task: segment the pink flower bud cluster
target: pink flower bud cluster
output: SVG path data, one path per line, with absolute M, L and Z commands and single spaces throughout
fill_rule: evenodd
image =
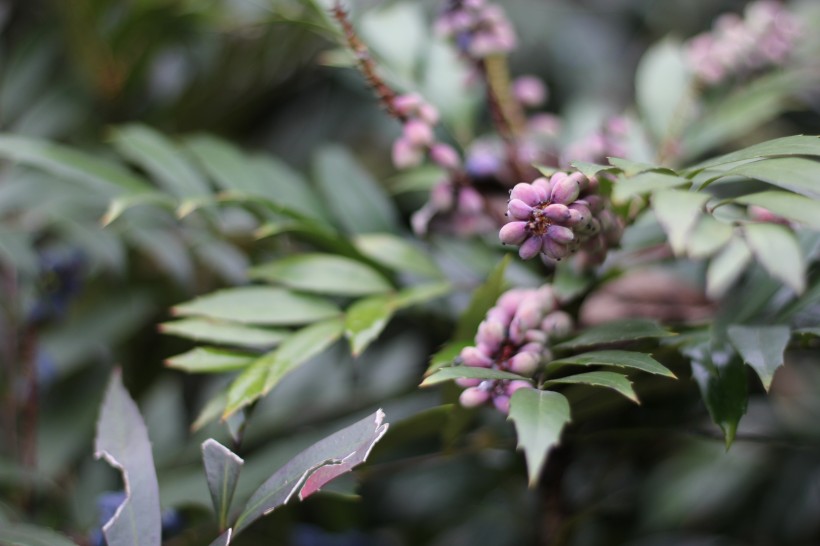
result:
M 569 167 L 572 162 L 577 161 L 606 164 L 606 157 L 625 157 L 629 155 L 627 143 L 629 131 L 629 122 L 624 116 L 615 116 L 606 121 L 601 129 L 585 136 L 581 139 L 571 143 L 562 151 L 559 163 L 564 167 Z
M 487 215 L 484 199 L 480 193 L 471 186 L 458 186 L 448 179 L 438 183 L 432 188 L 427 203 L 413 214 L 411 218 L 411 224 L 414 232 L 421 237 L 427 233 L 431 222 L 436 218 L 447 218 L 446 226 L 451 231 L 459 235 L 469 235 L 477 233 L 485 233 L 496 228 L 496 223 Z
M 565 312 L 557 309 L 558 303 L 551 286 L 545 285 L 537 289 L 512 289 L 503 294 L 479 326 L 474 345 L 463 349 L 458 358 L 463 366 L 486 368 L 510 372 L 526 377 L 532 377 L 544 363 L 552 359 L 550 340 L 568 335 L 573 329 L 573 319 Z M 460 397 L 461 404 L 466 407 L 473 407 L 490 402 L 501 412 L 508 414 L 511 394 L 520 388 L 534 388 L 527 380 L 484 380 L 463 378 L 456 381 L 465 388 Z
M 436 22 L 436 31 L 443 37 L 454 39 L 458 48 L 465 56 L 474 60 L 480 60 L 491 55 L 507 53 L 515 48 L 517 40 L 514 29 L 503 10 L 499 5 L 488 3 L 484 0 L 451 0 Z
M 579 172 L 557 172 L 549 178 L 539 178 L 531 183 L 519 183 L 511 191 L 506 214 L 514 220 L 501 227 L 499 236 L 502 243 L 520 246 L 519 254 L 522 259 L 529 259 L 541 254 L 548 259 L 560 260 L 580 250 L 591 254 L 588 258 L 603 259 L 608 248 L 618 243 L 622 232 L 621 223 L 602 196 L 598 194 L 598 179 L 590 178 Z
M 800 33 L 800 26 L 795 17 L 784 8 L 782 4 L 773 0 L 761 0 L 747 5 L 743 18 L 736 14 L 725 14 L 717 19 L 711 32 L 705 32 L 694 37 L 686 44 L 688 65 L 695 75 L 704 83 L 714 85 L 734 76 L 740 76 L 772 66 L 780 65 L 787 60 Z
M 392 150 L 392 159 L 396 168 L 402 169 L 417 166 L 423 162 L 426 152 L 433 162 L 447 169 L 457 169 L 460 165 L 461 161 L 457 151 L 447 144 L 435 141 L 434 127 L 439 122 L 439 114 L 436 108 L 427 102 L 419 95 L 415 93 L 396 96 L 393 100 L 393 107 L 404 119 L 401 136 L 394 142 Z

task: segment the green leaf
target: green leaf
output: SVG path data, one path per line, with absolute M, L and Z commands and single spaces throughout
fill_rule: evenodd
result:
M 673 378 L 677 378 L 672 372 L 649 355 L 640 352 L 613 350 L 590 352 L 554 360 L 549 363 L 548 367 L 568 365 L 577 365 L 590 366 L 594 365 L 622 367 L 635 369 L 649 373 Z
M 17 524 L 4 522 L 0 531 L 0 544 L 7 546 L 77 546 L 76 543 L 64 536 L 50 529 L 28 524 L 17 523 Z
M 167 359 L 166 363 L 169 367 L 182 370 L 191 373 L 219 373 L 240 370 L 245 368 L 255 360 L 255 356 L 245 353 L 240 353 L 208 347 L 199 347 L 182 354 Z
M 691 76 L 686 64 L 683 48 L 678 41 L 667 39 L 649 48 L 643 56 L 637 68 L 635 87 L 637 105 L 643 119 L 659 142 L 671 133 L 674 124 L 679 122 L 677 118 L 681 115 L 681 109 L 691 85 Z
M 561 434 L 565 426 L 570 420 L 570 409 L 568 400 L 560 393 L 533 389 L 517 389 L 511 398 L 509 419 L 514 422 L 518 438 L 518 448 L 523 449 L 527 463 L 530 487 L 535 486 L 545 464 L 550 450 L 559 443 Z
M 806 280 L 806 266 L 800 248 L 792 231 L 781 225 L 760 223 L 762 224 L 748 224 L 742 227 L 749 247 L 756 258 L 767 272 L 784 283 L 797 293 L 801 293 L 805 290 Z
M 617 373 L 605 371 L 594 371 L 550 380 L 546 382 L 547 385 L 560 384 L 584 384 L 594 386 L 598 386 L 612 389 L 634 402 L 639 404 L 639 401 L 632 387 L 631 383 L 625 375 Z
M 261 174 L 254 166 L 250 157 L 242 152 L 235 145 L 210 135 L 196 135 L 185 140 L 185 146 L 199 162 L 211 179 L 221 188 L 225 190 L 234 190 L 249 195 L 262 197 L 275 198 L 272 188 Z
M 734 198 L 733 201 L 740 204 L 760 206 L 786 219 L 801 223 L 816 230 L 820 230 L 820 202 L 797 194 L 781 191 L 765 191 Z
M 808 327 L 804 328 L 801 328 L 794 331 L 795 334 L 809 335 L 817 337 L 820 337 L 820 327 Z
M 121 153 L 147 172 L 162 185 L 165 190 L 180 198 L 187 198 L 210 194 L 210 189 L 206 182 L 172 141 L 150 127 L 139 124 L 132 124 L 115 128 L 112 132 L 113 143 Z
M 588 328 L 577 337 L 556 345 L 557 349 L 567 349 L 642 339 L 667 337 L 676 335 L 663 328 L 655 321 L 647 319 L 625 319 Z
M 358 25 L 364 42 L 393 70 L 397 71 L 402 78 L 413 79 L 421 52 L 425 50 L 430 38 L 424 12 L 418 4 L 410 2 L 401 2 L 375 7 L 364 12 Z
M 456 358 L 465 347 L 473 345 L 473 340 L 462 340 L 448 343 L 431 356 L 429 365 L 424 375 L 428 376 L 437 370 L 444 367 L 451 366 Z
M 741 239 L 733 239 L 709 263 L 706 276 L 706 291 L 709 298 L 716 299 L 723 295 L 746 269 L 752 255 L 745 241 Z
M 613 170 L 610 166 L 580 161 L 574 161 L 570 165 L 588 177 L 593 177 L 602 171 Z M 535 166 L 543 175 L 548 177 L 555 173 L 555 168 L 536 165 Z
M 164 333 L 198 341 L 245 347 L 271 347 L 277 345 L 290 334 L 285 330 L 278 330 L 253 327 L 234 323 L 195 318 L 190 318 L 163 323 L 159 327 L 160 331 Z
M 278 159 L 268 156 L 259 156 L 252 159 L 251 165 L 259 177 L 264 180 L 267 193 L 272 201 L 284 207 L 298 212 L 314 221 L 318 221 L 324 226 L 329 226 L 326 209 L 316 192 L 303 175 Z
M 427 387 L 450 380 L 461 378 L 465 378 L 487 380 L 516 380 L 531 381 L 531 379 L 509 372 L 488 368 L 464 366 L 453 366 L 439 369 L 424 379 L 420 385 L 422 387 Z
M 488 310 L 493 307 L 498 299 L 504 293 L 504 277 L 506 269 L 510 261 L 510 256 L 506 255 L 502 260 L 492 271 L 483 285 L 476 289 L 467 308 L 459 318 L 453 340 L 472 339 L 477 331 L 478 326 L 485 316 Z
M 112 375 L 102 403 L 95 438 L 95 459 L 103 458 L 122 473 L 126 498 L 112 518 L 102 526 L 107 543 L 111 546 L 161 546 L 161 523 L 159 491 L 151 447 L 145 424 L 136 405 L 122 384 L 121 373 L 118 368 Z
M 770 387 L 775 370 L 784 363 L 784 353 L 791 336 L 790 328 L 784 325 L 776 326 L 749 326 L 731 325 L 727 331 L 729 339 L 738 351 L 746 364 L 750 365 L 760 378 L 767 392 Z
M 198 431 L 207 424 L 216 419 L 220 418 L 223 413 L 227 403 L 227 393 L 223 392 L 210 399 L 200 411 L 191 427 L 191 432 L 196 432 Z
M 231 542 L 233 531 L 232 529 L 228 529 L 216 539 L 212 542 L 211 542 L 209 546 L 229 546 Z
M 69 147 L 39 140 L 16 136 L 0 134 L 0 157 L 29 166 L 37 168 L 59 177 L 64 177 L 80 183 L 87 184 L 96 189 L 114 195 L 123 192 L 134 193 L 149 192 L 153 189 L 143 180 L 118 165 Z
M 221 290 L 176 306 L 171 311 L 177 316 L 202 316 L 217 320 L 225 320 L 251 324 L 274 325 L 293 325 L 309 323 L 339 315 L 341 310 L 330 301 L 314 296 L 293 293 L 285 289 L 269 287 L 249 286 Z
M 226 529 L 231 504 L 240 472 L 244 461 L 230 450 L 213 439 L 208 439 L 201 445 L 203 462 L 208 487 L 218 520 L 219 529 Z
M 588 273 L 579 273 L 569 261 L 564 260 L 556 264 L 555 268 L 555 272 L 552 283 L 553 290 L 560 301 L 571 301 L 585 292 L 591 287 L 595 280 L 593 275 Z
M 709 199 L 709 195 L 699 193 L 670 189 L 656 191 L 652 197 L 652 206 L 659 222 L 667 233 L 670 245 L 676 255 L 680 256 L 684 252 L 688 238 L 702 214 L 704 205 Z
M 442 273 L 427 254 L 408 241 L 395 235 L 378 233 L 357 235 L 353 241 L 355 247 L 365 256 L 380 264 L 396 271 L 407 272 L 432 277 L 441 277 Z
M 319 354 L 341 337 L 344 325 L 340 317 L 309 325 L 298 331 L 285 340 L 279 348 L 258 358 L 232 382 L 229 388 L 226 406 L 222 418 L 226 418 L 238 410 L 265 395 L 281 381 L 283 377 L 311 358 Z
M 248 274 L 253 279 L 282 284 L 291 288 L 305 291 L 331 295 L 356 296 L 383 293 L 392 290 L 391 284 L 379 273 L 370 267 L 358 261 L 340 256 L 328 254 L 300 254 L 291 256 L 252 268 Z
M 687 254 L 694 259 L 706 258 L 714 254 L 730 241 L 733 235 L 734 231 L 731 225 L 722 222 L 709 215 L 703 215 L 688 238 L 687 245 Z
M 433 282 L 410 287 L 400 290 L 395 296 L 395 304 L 397 309 L 402 309 L 430 301 L 441 297 L 448 294 L 453 290 L 453 286 L 448 282 Z
M 256 520 L 284 504 L 298 492 L 300 500 L 305 498 L 329 481 L 342 473 L 348 472 L 355 466 L 365 461 L 373 447 L 384 435 L 388 427 L 388 423 L 383 423 L 384 413 L 379 411 L 349 426 L 314 444 L 299 454 L 272 475 L 253 493 L 236 522 L 234 529 L 235 533 L 239 533 Z
M 774 156 L 794 156 L 805 155 L 820 156 L 820 136 L 804 136 L 800 135 L 779 138 L 761 143 L 715 158 L 704 161 L 694 166 L 691 170 L 700 170 L 716 166 L 729 164 L 742 161 Z
M 638 174 L 630 178 L 619 176 L 613 186 L 612 197 L 613 202 L 618 203 L 623 203 L 632 197 L 663 189 L 669 189 L 684 186 L 687 188 L 691 185 L 690 181 L 684 178 L 664 173 L 651 171 Z
M 743 176 L 763 181 L 794 192 L 804 195 L 813 199 L 820 199 L 820 188 L 815 182 L 820 176 L 820 162 L 808 159 L 796 157 L 766 159 L 743 164 L 726 171 L 722 176 Z
M 610 164 L 623 172 L 628 178 L 643 172 L 659 169 L 658 166 L 646 163 L 632 161 L 627 159 L 615 157 L 607 157 Z
M 724 434 L 727 450 L 733 441 L 737 430 L 738 423 L 746 411 L 748 402 L 747 379 L 744 366 L 740 360 L 732 357 L 724 352 L 717 352 L 713 354 L 707 349 L 701 349 L 698 354 L 692 356 L 692 370 L 693 376 L 700 389 L 702 397 L 713 421 L 720 427 Z
M 390 320 L 396 308 L 394 298 L 387 296 L 375 296 L 370 298 L 360 300 L 351 305 L 346 311 L 345 324 L 345 336 L 350 343 L 352 354 L 357 357 L 363 350 L 378 337 Z
M 398 215 L 392 203 L 383 190 L 368 172 L 345 150 L 339 147 L 326 147 L 319 152 L 316 158 L 315 168 L 318 185 L 326 203 L 331 207 L 331 212 L 349 233 L 395 232 L 398 224 Z

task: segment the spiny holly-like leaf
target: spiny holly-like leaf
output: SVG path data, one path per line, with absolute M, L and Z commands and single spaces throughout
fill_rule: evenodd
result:
M 260 328 L 234 323 L 206 319 L 190 318 L 163 323 L 159 327 L 161 332 L 201 342 L 206 342 L 244 347 L 273 347 L 286 338 L 290 333 L 284 330 Z
M 173 308 L 173 313 L 180 316 L 202 316 L 217 320 L 233 321 L 246 324 L 273 325 L 293 325 L 310 323 L 340 315 L 339 307 L 327 300 L 316 296 L 295 293 L 281 288 L 253 286 L 221 290 L 195 299 L 189 302 L 178 305 Z
M 649 355 L 640 352 L 613 350 L 590 352 L 554 360 L 547 365 L 551 368 L 556 366 L 571 365 L 593 366 L 598 365 L 637 369 L 649 373 L 673 378 L 677 378 L 672 372 Z
M 570 409 L 568 400 L 562 394 L 552 391 L 545 391 L 525 388 L 516 390 L 511 398 L 509 419 L 514 422 L 518 438 L 518 448 L 523 449 L 527 463 L 530 487 L 534 486 L 540 476 L 550 450 L 558 444 L 563 429 L 570 420 Z
M 612 389 L 634 402 L 639 403 L 637 396 L 632 387 L 631 383 L 625 375 L 613 372 L 601 371 L 594 371 L 550 380 L 546 382 L 547 385 L 560 384 L 584 384 L 592 386 L 598 386 Z
M 820 230 L 820 204 L 817 200 L 793 193 L 784 191 L 766 191 L 734 198 L 734 202 L 747 205 L 754 205 L 763 207 L 776 214 L 789 220 L 796 221 L 816 230 Z
M 659 223 L 662 225 L 668 236 L 669 243 L 676 255 L 680 255 L 684 252 L 689 234 L 691 233 L 703 211 L 703 207 L 710 197 L 706 194 L 670 189 L 653 192 L 652 205 Z
M 480 323 L 490 308 L 494 306 L 497 300 L 504 293 L 504 275 L 511 257 L 507 255 L 493 270 L 484 284 L 474 291 L 470 303 L 459 319 L 453 339 L 455 340 L 472 339 L 475 334 Z
M 777 368 L 784 364 L 784 353 L 791 336 L 790 328 L 784 325 L 776 326 L 746 326 L 732 325 L 727 330 L 729 339 L 738 351 L 745 362 L 753 368 L 760 378 L 765 389 L 769 390 L 773 376 Z
M 230 450 L 213 439 L 208 439 L 201 446 L 204 467 L 209 490 L 218 520 L 219 529 L 226 529 L 230 507 L 240 472 L 244 461 Z
M 565 342 L 558 344 L 555 348 L 562 349 L 567 349 L 651 338 L 660 338 L 676 335 L 662 327 L 657 322 L 646 319 L 627 319 L 588 328 L 578 336 Z
M 379 273 L 370 267 L 358 261 L 337 255 L 325 254 L 298 254 L 252 268 L 249 272 L 251 278 L 279 284 L 303 291 L 332 295 L 355 296 L 383 293 L 392 290 L 391 284 Z
M 234 529 L 235 533 L 239 533 L 258 518 L 269 513 L 285 503 L 296 494 L 302 499 L 313 493 L 329 481 L 341 474 L 349 471 L 355 466 L 366 460 L 373 446 L 381 439 L 388 429 L 388 424 L 384 422 L 384 412 L 379 411 L 320 441 L 306 449 L 277 471 L 254 492 L 236 522 Z M 312 476 L 327 465 L 332 465 L 314 477 Z
M 488 368 L 464 366 L 455 366 L 451 367 L 441 368 L 424 379 L 420 385 L 422 387 L 428 387 L 446 381 L 461 378 L 466 378 L 488 380 L 516 380 L 531 381 L 531 379 L 509 372 Z
M 805 290 L 806 278 L 806 266 L 799 246 L 793 232 L 784 226 L 773 224 L 750 224 L 743 227 L 744 234 L 749 247 L 756 258 L 769 274 L 783 282 L 797 293 L 801 293 Z
M 42 527 L 26 524 L 14 524 L 4 522 L 2 528 L 0 528 L 0 544 L 7 546 L 77 546 L 75 542 L 52 530 Z
M 102 405 L 95 438 L 95 457 L 104 459 L 122 473 L 126 497 L 112 518 L 102 526 L 108 546 L 159 546 L 161 542 L 161 519 L 158 483 L 150 443 L 144 422 L 135 403 L 130 397 L 122 384 L 120 370 L 115 370 L 109 383 Z

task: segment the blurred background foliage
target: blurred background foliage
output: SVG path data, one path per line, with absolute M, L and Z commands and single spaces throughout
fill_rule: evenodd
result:
M 242 495 L 301 448 L 380 402 L 394 426 L 362 472 L 360 498 L 351 483 L 282 510 L 256 525 L 237 544 L 349 545 L 408 544 L 737 545 L 820 543 L 820 381 L 816 350 L 794 351 L 766 399 L 758 384 L 734 446 L 726 453 L 684 365 L 678 368 L 679 384 L 641 382 L 642 407 L 631 407 L 605 392 L 586 402 L 551 461 L 544 481 L 561 487 L 529 490 L 511 429 L 499 415 L 451 414 L 437 404 L 455 399 L 455 393 L 415 389 L 428 356 L 451 333 L 453 313 L 432 306 L 397 318 L 378 342 L 354 362 L 341 344 L 298 370 L 257 406 L 242 448 L 248 462 Z M 204 544 L 213 536 L 198 455 L 199 445 L 208 435 L 229 441 L 225 424 L 211 424 L 192 434 L 190 425 L 224 381 L 165 369 L 162 361 L 193 346 L 188 342 L 157 333 L 171 306 L 219 287 L 246 282 L 246 267 L 282 252 L 283 240 L 257 239 L 260 220 L 244 207 L 230 207 L 182 222 L 156 208 L 135 208 L 103 230 L 99 226 L 113 195 L 100 186 L 77 187 L 25 166 L 4 163 L 0 169 L 0 253 L 3 265 L 3 320 L 0 324 L 6 383 L 13 375 L 8 356 L 17 331 L 29 332 L 41 390 L 36 470 L 23 468 L 9 456 L 13 434 L 6 437 L 0 467 L 0 522 L 26 520 L 61 530 L 87 545 L 99 523 L 100 494 L 120 488 L 116 473 L 90 457 L 94 422 L 108 372 L 115 363 L 123 365 L 127 385 L 145 413 L 159 469 L 163 506 L 178 509 L 185 530 L 167 544 Z M 398 187 L 388 148 L 400 127 L 383 113 L 342 49 L 323 5 L 305 0 L 0 0 L 0 131 L 71 143 L 104 160 L 119 153 L 145 168 L 122 134 L 135 121 L 169 135 L 193 163 L 255 159 L 257 181 L 271 175 L 302 181 L 318 176 L 313 158 L 324 145 L 343 142 L 388 189 Z M 649 45 L 671 34 L 684 39 L 708 28 L 716 14 L 743 8 L 744 1 L 716 0 L 510 0 L 504 3 L 521 39 L 510 60 L 513 73 L 537 73 L 551 88 L 548 110 L 559 112 L 576 136 L 632 105 L 636 64 Z M 350 7 L 364 39 L 391 64 L 393 81 L 409 81 L 446 110 L 455 141 L 467 142 L 490 123 L 474 116 L 480 99 L 451 85 L 457 67 L 445 55 L 427 56 L 434 47 L 417 24 L 431 21 L 438 2 L 352 1 Z M 803 90 L 772 122 L 737 136 L 735 142 L 750 143 L 785 134 L 820 133 L 820 92 Z M 441 241 L 433 252 L 469 286 L 486 277 L 496 257 L 471 244 Z M 403 224 L 425 195 L 399 190 L 394 193 Z M 191 196 L 204 186 L 198 170 L 181 166 Z M 485 423 L 480 428 L 453 417 Z M 512 274 L 530 280 L 521 267 Z

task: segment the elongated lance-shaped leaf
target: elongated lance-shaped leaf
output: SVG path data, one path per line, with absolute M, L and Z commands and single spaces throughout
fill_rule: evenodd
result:
M 565 426 L 570 420 L 570 408 L 568 400 L 562 394 L 552 391 L 545 391 L 525 388 L 516 390 L 510 401 L 510 411 L 509 418 L 514 422 L 518 438 L 518 448 L 523 449 L 527 463 L 530 487 L 533 487 L 537 482 L 548 456 L 550 450 L 559 443 L 560 436 Z
M 362 262 L 341 256 L 328 254 L 311 253 L 291 256 L 252 268 L 249 272 L 251 278 L 279 284 L 303 291 L 342 296 L 358 296 L 382 293 L 393 290 L 391 284 L 377 271 Z
M 693 169 L 700 169 L 752 159 L 775 156 L 807 155 L 820 156 L 820 137 L 799 135 L 780 138 L 760 143 L 716 158 L 710 159 L 695 165 Z
M 166 365 L 172 368 L 179 369 L 191 373 L 219 373 L 240 370 L 245 368 L 255 361 L 256 356 L 252 354 L 242 353 L 207 347 L 197 347 L 185 353 L 166 359 Z
M 424 379 L 420 385 L 422 387 L 428 387 L 446 381 L 461 378 L 465 378 L 487 380 L 516 380 L 531 381 L 531 379 L 509 372 L 488 368 L 464 366 L 454 366 L 439 369 Z
M 158 327 L 162 333 L 174 335 L 201 342 L 207 342 L 244 347 L 263 347 L 276 345 L 286 338 L 289 334 L 288 330 L 259 328 L 236 323 L 216 321 L 207 319 L 192 318 L 163 323 Z
M 614 350 L 595 351 L 549 361 L 548 368 L 566 365 L 599 366 L 610 366 L 635 369 L 653 374 L 676 378 L 672 372 L 649 355 L 641 352 Z
M 598 325 L 588 328 L 578 336 L 565 342 L 559 344 L 555 347 L 561 349 L 583 347 L 642 339 L 667 337 L 677 335 L 660 326 L 657 322 L 646 319 L 627 319 Z
M 784 352 L 789 342 L 791 335 L 790 327 L 784 325 L 774 326 L 746 326 L 732 325 L 727 330 L 728 337 L 732 344 L 738 351 L 745 362 L 753 368 L 760 378 L 767 392 L 770 388 L 774 373 L 784 362 Z
M 203 462 L 209 490 L 218 519 L 219 529 L 227 528 L 228 515 L 239 475 L 244 461 L 230 450 L 213 439 L 208 439 L 202 445 Z
M 158 483 L 147 429 L 136 405 L 123 386 L 120 371 L 114 370 L 103 401 L 95 439 L 95 457 L 104 459 L 122 473 L 126 498 L 111 519 L 102 526 L 108 546 L 159 546 L 161 542 L 161 519 Z
M 239 533 L 257 519 L 284 504 L 297 493 L 303 498 L 312 493 L 339 474 L 349 471 L 352 467 L 366 460 L 372 448 L 386 433 L 388 426 L 384 421 L 384 414 L 381 409 L 373 414 L 339 431 L 307 448 L 278 470 L 255 491 L 235 523 L 234 532 Z M 333 465 L 337 468 L 324 471 L 308 484 L 307 481 L 313 474 L 326 465 Z
M 695 227 L 699 218 L 703 212 L 703 207 L 710 197 L 706 194 L 670 189 L 655 191 L 652 197 L 652 205 L 659 223 L 662 225 L 668 236 L 669 243 L 676 255 L 680 255 L 684 252 L 689 235 Z
M 631 383 L 625 375 L 613 372 L 603 371 L 594 371 L 555 379 L 546 382 L 547 385 L 560 384 L 584 384 L 592 386 L 598 386 L 613 389 L 635 403 L 640 403 L 632 387 Z
M 225 532 L 212 542 L 209 546 L 229 546 L 231 542 L 233 531 L 232 529 L 227 529 Z
M 744 232 L 749 248 L 763 267 L 769 274 L 783 282 L 797 293 L 801 293 L 805 290 L 806 280 L 806 266 L 799 245 L 793 232 L 784 226 L 773 224 L 761 224 L 744 225 Z

